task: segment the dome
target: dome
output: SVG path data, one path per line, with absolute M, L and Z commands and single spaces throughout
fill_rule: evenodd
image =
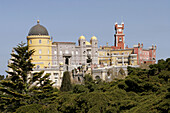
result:
M 85 39 L 85 37 L 83 35 L 78 38 L 80 39 Z
M 58 63 L 61 65 L 63 65 L 63 62 Z
M 47 29 L 43 26 L 39 24 L 39 20 L 37 20 L 37 25 L 33 26 L 30 30 L 28 34 L 28 36 L 35 35 L 49 35 Z
M 87 41 L 86 40 L 86 45 L 91 45 L 91 43 Z
M 90 40 L 96 40 L 98 39 L 94 36 L 90 38 L 92 39 Z

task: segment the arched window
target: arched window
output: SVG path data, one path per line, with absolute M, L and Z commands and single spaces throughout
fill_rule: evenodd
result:
M 98 54 L 97 50 L 95 54 L 98 55 Z
M 32 44 L 32 40 L 30 40 L 30 44 Z
M 76 54 L 78 54 L 78 51 L 76 51 Z
M 119 32 L 123 31 L 121 30 L 123 29 L 118 29 Z
M 67 50 L 65 50 L 65 54 L 68 54 L 70 52 Z
M 40 55 L 42 52 L 40 48 L 39 53 Z
M 119 41 L 122 41 L 122 38 L 120 36 Z
M 57 54 L 57 51 L 55 49 L 54 54 Z
M 96 76 L 95 79 L 98 80 L 100 79 L 100 76 Z
M 39 40 L 39 44 L 41 44 L 41 40 Z
M 37 65 L 37 69 L 41 68 L 39 67 L 41 66 Z
M 48 49 L 48 55 L 50 53 Z
M 60 55 L 62 55 L 62 51 L 60 51 Z

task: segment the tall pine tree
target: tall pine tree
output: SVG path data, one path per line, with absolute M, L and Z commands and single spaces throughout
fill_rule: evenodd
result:
M 70 80 L 70 75 L 69 71 L 66 71 L 65 73 L 64 71 L 62 83 L 60 90 L 63 91 L 70 91 L 72 89 L 71 78 Z
M 20 106 L 30 103 L 35 103 L 32 101 L 30 102 L 31 97 L 36 97 L 37 94 L 47 92 L 50 90 L 48 89 L 52 89 L 52 84 L 48 77 L 50 76 L 47 74 L 44 76 L 42 76 L 44 72 L 42 71 L 38 73 L 34 73 L 32 77 L 31 71 L 33 71 L 34 64 L 31 63 L 31 55 L 33 55 L 34 51 L 35 50 L 32 50 L 28 51 L 28 46 L 24 46 L 26 45 L 24 43 L 20 43 L 16 48 L 14 48 L 15 53 L 11 54 L 12 57 L 11 62 L 12 63 L 7 66 L 13 70 L 11 71 L 6 71 L 9 75 L 8 79 L 2 80 L 0 83 L 0 91 L 4 92 L 3 93 L 3 95 L 1 95 L 0 102 L 0 107 L 3 112 L 9 112 L 13 111 Z

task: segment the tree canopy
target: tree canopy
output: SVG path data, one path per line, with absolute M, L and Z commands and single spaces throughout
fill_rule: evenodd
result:
M 32 71 L 34 64 L 31 63 L 31 55 L 33 55 L 34 51 L 35 50 L 32 50 L 28 51 L 28 46 L 24 46 L 26 45 L 24 43 L 20 43 L 14 50 L 16 52 L 11 54 L 12 58 L 11 60 L 12 62 L 7 66 L 13 70 L 11 71 L 5 71 L 9 74 L 8 78 L 5 79 L 0 81 L 0 90 L 2 93 L 1 92 L 0 105 L 1 111 L 8 112 L 12 112 L 19 107 L 27 104 L 31 104 L 39 102 L 39 101 L 47 96 L 46 93 L 46 92 L 50 92 L 48 91 L 53 90 L 51 81 L 50 81 L 48 77 L 51 75 L 45 74 L 47 75 L 43 76 L 44 71 L 38 72 L 40 73 L 35 73 L 32 75 L 31 71 Z M 38 99 L 35 98 L 38 96 Z
M 24 109 L 30 109 L 32 108 L 39 113 L 39 109 L 42 108 L 40 112 L 43 110 L 43 112 L 61 112 L 70 113 L 74 112 L 78 113 L 80 112 L 87 113 L 85 112 L 91 113 L 95 112 L 96 113 L 108 112 L 109 113 L 120 113 L 127 112 L 125 113 L 148 112 L 153 112 L 168 113 L 170 109 L 170 103 L 169 99 L 170 95 L 170 82 L 169 84 L 170 76 L 170 69 L 169 65 L 170 61 L 169 59 L 163 60 L 158 61 L 158 64 L 150 65 L 150 69 L 145 69 L 128 67 L 128 76 L 124 79 L 115 80 L 112 82 L 97 82 L 93 81 L 90 75 L 85 75 L 85 83 L 81 85 L 73 85 L 73 89 L 68 92 L 59 92 L 61 91 L 56 92 L 51 103 L 45 106 L 40 106 L 39 104 L 35 106 L 31 105 L 24 106 L 17 109 L 17 112 L 24 111 Z M 34 108 L 37 106 L 41 107 L 36 109 Z

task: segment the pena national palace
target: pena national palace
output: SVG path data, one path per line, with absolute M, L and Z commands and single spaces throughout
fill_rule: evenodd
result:
M 44 70 L 44 74 L 48 73 L 50 74 L 50 78 L 54 83 L 54 87 L 60 87 L 62 82 L 63 72 L 68 71 L 72 74 L 71 79 L 73 83 L 77 83 L 79 84 L 83 82 L 83 76 L 86 74 L 90 74 L 94 80 L 96 79 L 100 79 L 104 81 L 111 81 L 115 78 L 121 78 L 127 76 L 127 67 L 129 66 L 134 67 L 138 67 L 145 64 L 152 64 L 156 63 L 156 45 L 153 45 L 147 49 L 143 49 L 143 43 L 139 43 L 130 48 L 125 44 L 124 23 L 125 22 L 121 22 L 121 24 L 115 23 L 115 31 L 114 38 L 114 43 L 110 46 L 107 44 L 102 46 L 98 46 L 98 38 L 94 36 L 91 37 L 90 40 L 86 40 L 86 36 L 80 36 L 78 39 L 78 45 L 76 45 L 76 42 L 53 42 L 53 38 L 49 36 L 49 34 L 46 28 L 40 24 L 39 19 L 36 25 L 32 27 L 29 31 L 27 38 L 27 43 L 29 50 L 35 49 L 35 53 L 31 56 L 33 65 L 34 63 L 35 65 L 32 73 L 37 72 Z M 13 61 L 9 60 L 9 64 Z M 9 67 L 9 71 L 13 71 L 10 69 Z M 128 40 L 128 37 L 125 39 Z M 12 52 L 14 53 L 14 49 Z

